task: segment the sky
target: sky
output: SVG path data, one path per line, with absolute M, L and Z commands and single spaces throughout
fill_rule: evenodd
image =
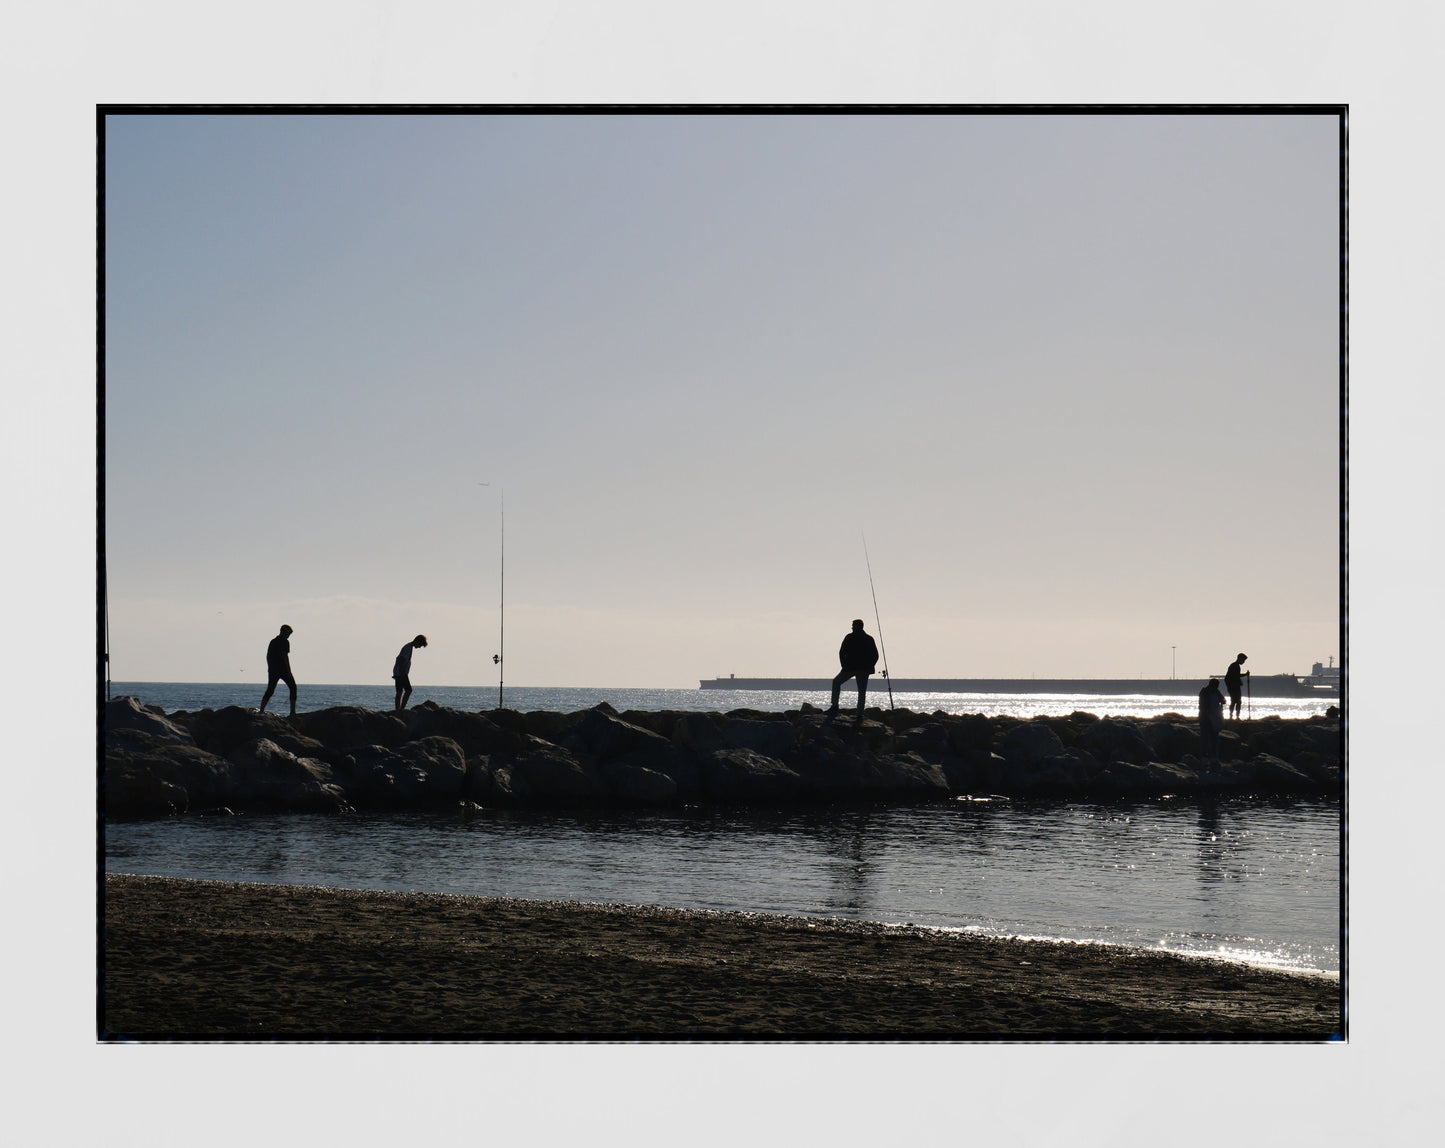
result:
M 413 662 L 415 684 L 488 685 L 505 630 L 506 681 L 513 686 L 692 687 L 708 676 L 830 676 L 851 619 L 864 618 L 895 676 L 1208 676 L 1246 650 L 1254 673 L 1300 672 L 1339 654 L 1339 119 L 1327 114 L 579 114 L 108 115 L 104 126 L 104 520 L 114 680 L 263 682 L 265 645 L 283 622 L 292 626 L 292 664 L 300 682 L 386 683 L 397 648 L 420 631 L 431 643 Z

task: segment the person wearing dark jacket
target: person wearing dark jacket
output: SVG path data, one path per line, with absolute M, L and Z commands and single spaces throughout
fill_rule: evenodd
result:
M 864 632 L 862 620 L 854 619 L 850 633 L 845 636 L 839 650 L 840 672 L 832 680 L 832 698 L 829 714 L 837 714 L 839 707 L 839 696 L 842 683 L 855 677 L 858 685 L 857 717 L 861 721 L 864 711 L 868 677 L 873 673 L 879 658 L 878 650 L 873 638 Z
M 1250 677 L 1249 671 L 1242 670 L 1242 663 L 1247 660 L 1247 654 L 1239 653 L 1234 661 L 1228 668 L 1225 675 L 1225 686 L 1228 691 L 1230 699 L 1229 716 L 1234 719 L 1239 719 L 1241 706 L 1242 678 Z
M 1217 678 L 1211 678 L 1209 682 L 1199 693 L 1199 720 L 1202 756 L 1214 761 L 1219 760 L 1219 735 L 1224 725 L 1224 698 Z
M 293 632 L 291 626 L 282 624 L 278 635 L 268 643 L 266 658 L 267 662 L 268 684 L 260 706 L 260 712 L 264 713 L 279 681 L 285 681 L 288 686 L 290 695 L 290 716 L 296 716 L 297 686 L 289 664 L 289 635 Z

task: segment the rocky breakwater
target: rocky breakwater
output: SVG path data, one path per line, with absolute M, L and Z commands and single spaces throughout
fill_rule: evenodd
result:
M 1182 715 L 1101 719 L 1089 713 L 1033 720 L 872 709 L 860 725 L 809 706 L 794 712 L 618 712 L 606 704 L 575 713 L 463 712 L 424 702 L 400 715 L 345 706 L 287 717 L 239 707 L 168 713 L 124 696 L 106 704 L 103 714 L 103 806 L 111 818 L 145 818 L 211 811 L 342 812 L 449 804 L 538 805 L 919 801 L 983 795 L 1107 799 L 1212 793 L 1340 795 L 1344 736 L 1338 718 L 1266 719 L 1232 724 L 1222 735 L 1221 761 L 1202 760 L 1196 723 Z

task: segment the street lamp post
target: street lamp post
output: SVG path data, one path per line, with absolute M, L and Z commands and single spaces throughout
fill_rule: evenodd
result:
M 1176 669 L 1175 652 L 1178 647 L 1171 645 L 1171 680 L 1176 679 Z

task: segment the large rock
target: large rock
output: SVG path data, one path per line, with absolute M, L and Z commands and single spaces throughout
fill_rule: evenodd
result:
M 352 808 L 344 791 L 336 784 L 330 767 L 320 760 L 299 757 L 268 739 L 260 739 L 234 748 L 227 758 L 235 768 L 231 772 L 231 804 L 291 812 L 346 812 Z
M 224 759 L 188 744 L 162 738 L 136 729 L 107 730 L 105 741 L 105 765 L 102 777 L 102 801 L 106 816 L 121 819 L 163 817 L 223 805 L 230 795 L 230 766 Z
M 1006 733 L 999 744 L 997 752 L 1013 767 L 1033 767 L 1045 759 L 1061 755 L 1065 748 L 1059 737 L 1047 723 L 1035 720 L 1016 725 Z
M 468 774 L 466 758 L 460 746 L 449 738 L 431 736 L 395 748 L 378 745 L 355 747 L 348 752 L 345 762 L 336 772 L 351 800 L 359 806 L 374 808 L 399 808 L 416 804 L 434 804 L 455 801 L 463 797 Z
M 105 705 L 103 713 L 103 728 L 106 734 L 123 729 L 138 731 L 163 742 L 188 745 L 196 744 L 190 732 L 171 721 L 159 707 L 146 705 L 129 696 L 121 696 L 113 699 Z
M 1131 719 L 1107 718 L 1085 728 L 1079 736 L 1078 745 L 1088 750 L 1102 762 L 1127 761 L 1136 764 L 1148 763 L 1154 755 L 1150 745 L 1141 734 L 1138 724 Z
M 613 797 L 618 801 L 629 804 L 655 804 L 662 805 L 675 803 L 679 798 L 679 788 L 676 780 L 668 774 L 624 761 L 615 760 L 602 765 L 601 770 Z
M 269 740 L 299 756 L 318 756 L 326 743 L 309 735 L 301 724 L 306 715 L 299 715 L 294 719 L 287 716 L 236 706 L 229 706 L 216 710 L 205 709 L 185 716 L 188 726 L 197 744 L 210 752 L 224 757 L 240 746 L 262 739 Z
M 410 737 L 406 721 L 400 716 L 392 712 L 371 711 L 360 707 L 334 707 L 328 709 L 300 714 L 295 720 L 295 726 L 299 732 L 330 747 L 343 750 L 358 747 L 380 746 L 393 747 L 401 745 Z
M 557 804 L 591 803 L 608 797 L 608 790 L 593 761 L 582 758 L 564 748 L 529 737 L 528 745 L 520 755 L 493 768 L 494 792 L 499 799 Z
M 1187 754 L 1198 754 L 1200 747 L 1200 737 L 1197 727 L 1182 722 L 1164 721 L 1149 722 L 1140 732 L 1148 748 L 1151 760 L 1178 762 Z
M 950 746 L 953 752 L 960 757 L 965 757 L 976 751 L 991 752 L 994 734 L 993 726 L 989 719 L 981 715 L 974 714 L 961 716 L 945 722 Z
M 795 728 L 791 722 L 771 720 L 763 721 L 741 718 L 730 718 L 722 723 L 722 733 L 729 748 L 746 750 L 767 757 L 782 759 L 791 752 L 795 744 Z
M 704 756 L 730 746 L 723 732 L 723 720 L 718 714 L 695 712 L 679 714 L 673 725 L 671 740 L 680 748 L 698 756 Z
M 913 752 L 898 754 L 869 754 L 864 757 L 862 795 L 874 799 L 920 800 L 946 797 L 950 792 L 948 783 L 941 766 L 926 761 Z
M 898 739 L 903 751 L 916 754 L 925 761 L 936 764 L 944 764 L 956 756 L 950 743 L 947 727 L 937 721 L 924 724 L 914 725 L 906 729 Z
M 706 756 L 701 763 L 701 786 L 703 796 L 708 800 L 732 803 L 754 803 L 794 800 L 804 792 L 803 780 L 797 772 L 779 760 L 746 748 L 719 749 Z
M 671 748 L 671 741 L 661 735 L 631 724 L 604 710 L 598 708 L 589 711 L 567 731 L 559 745 L 571 752 L 604 760 L 633 755 L 640 752 L 658 751 L 665 746 Z
M 516 754 L 524 747 L 524 736 L 497 724 L 483 713 L 471 713 L 439 706 L 431 702 L 425 702 L 406 712 L 407 736 L 412 740 L 434 737 L 444 737 L 456 743 L 466 755 Z

